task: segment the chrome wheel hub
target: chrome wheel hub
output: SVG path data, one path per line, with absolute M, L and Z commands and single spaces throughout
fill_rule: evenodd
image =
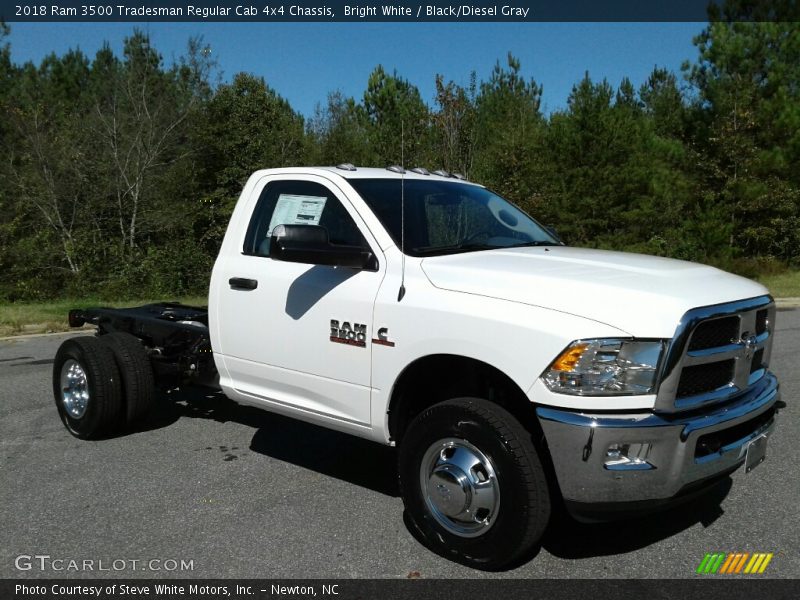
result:
M 493 465 L 485 454 L 466 440 L 455 438 L 445 438 L 431 445 L 423 457 L 420 469 L 420 484 L 428 510 L 441 526 L 450 532 L 463 537 L 476 537 L 483 534 L 493 525 L 499 507 L 500 497 L 499 485 Z
M 60 378 L 60 385 L 62 392 L 62 402 L 67 415 L 75 419 L 80 419 L 85 413 L 89 403 L 90 397 L 87 376 L 80 363 L 73 359 L 68 359 L 62 366 Z

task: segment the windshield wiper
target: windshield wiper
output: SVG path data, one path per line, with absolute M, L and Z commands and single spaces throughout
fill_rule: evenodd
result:
M 500 249 L 502 246 L 491 245 L 480 243 L 469 243 L 467 244 L 458 244 L 446 246 L 426 247 L 415 248 L 414 250 L 421 255 L 430 256 L 434 256 L 444 254 L 484 250 Z
M 467 251 L 469 250 L 473 250 L 496 249 L 501 247 L 499 246 L 482 243 L 470 242 L 472 243 L 464 243 L 456 245 L 454 249 Z
M 532 241 L 528 242 L 524 242 L 517 244 L 515 244 L 508 246 L 503 247 L 505 248 L 534 247 L 547 246 L 554 246 L 563 245 L 563 243 L 556 242 L 542 241 Z

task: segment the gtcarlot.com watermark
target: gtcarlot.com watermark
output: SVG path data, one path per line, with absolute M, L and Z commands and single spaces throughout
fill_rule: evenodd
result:
M 14 562 L 15 568 L 20 571 L 61 572 L 100 572 L 145 571 L 161 572 L 190 571 L 194 571 L 194 560 L 163 558 L 144 559 L 122 558 L 76 558 L 54 557 L 44 554 L 22 554 L 15 557 Z

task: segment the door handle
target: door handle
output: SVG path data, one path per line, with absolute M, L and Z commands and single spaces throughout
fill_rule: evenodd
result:
M 253 279 L 244 278 L 238 277 L 233 277 L 229 279 L 229 284 L 232 289 L 251 290 L 255 290 L 258 285 L 258 281 Z

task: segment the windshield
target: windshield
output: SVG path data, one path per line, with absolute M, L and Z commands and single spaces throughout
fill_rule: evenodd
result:
M 405 225 L 405 253 L 411 256 L 431 256 L 471 251 L 513 247 L 561 244 L 553 235 L 526 214 L 509 202 L 485 188 L 455 181 L 406 179 L 404 183 Z M 392 237 L 397 246 L 401 247 L 401 179 L 349 179 L 350 183 L 362 197 Z

